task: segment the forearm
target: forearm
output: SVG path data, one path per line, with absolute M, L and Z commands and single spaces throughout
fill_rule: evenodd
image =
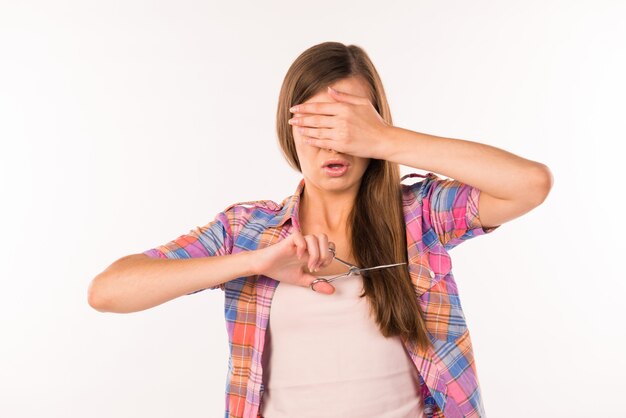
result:
M 380 154 L 383 159 L 407 166 L 427 171 L 431 171 L 473 186 L 498 199 L 509 200 L 524 198 L 540 200 L 545 188 L 544 184 L 549 180 L 550 175 L 546 165 L 523 158 L 501 149 L 488 145 L 465 140 L 441 137 L 420 133 L 397 127 L 391 127 L 385 139 L 385 145 Z
M 144 310 L 161 304 L 172 299 L 188 294 L 194 291 L 215 286 L 238 277 L 250 275 L 255 272 L 254 252 L 250 251 L 231 255 L 184 259 L 162 259 L 150 258 L 143 254 L 134 254 L 117 260 L 91 281 L 89 288 L 89 304 L 100 312 L 126 313 Z

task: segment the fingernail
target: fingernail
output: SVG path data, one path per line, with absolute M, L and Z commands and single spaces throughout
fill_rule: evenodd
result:
M 288 110 L 291 112 L 297 112 L 297 106 L 293 106 Z

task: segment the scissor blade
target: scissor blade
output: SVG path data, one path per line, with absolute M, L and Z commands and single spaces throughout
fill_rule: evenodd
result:
M 386 268 L 393 267 L 406 264 L 407 263 L 394 263 L 396 264 L 391 264 L 378 266 L 374 267 L 366 268 L 361 268 L 357 270 L 355 270 L 355 274 L 365 271 L 373 270 Z
M 326 281 L 330 283 L 331 282 L 338 279 L 346 277 L 349 277 L 353 275 L 358 275 L 363 271 L 373 270 L 378 269 L 393 267 L 406 264 L 407 263 L 394 263 L 396 264 L 392 264 L 360 269 L 354 269 L 346 273 L 342 274 L 336 276 L 323 278 Z M 322 277 L 317 277 L 320 278 Z
M 354 265 L 335 256 L 334 255 L 334 259 L 343 264 L 351 268 L 356 267 Z

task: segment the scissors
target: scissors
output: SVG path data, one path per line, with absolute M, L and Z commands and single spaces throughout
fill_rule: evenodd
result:
M 315 291 L 314 284 L 320 282 L 324 282 L 329 283 L 340 278 L 345 277 L 356 275 L 360 275 L 361 272 L 392 267 L 407 264 L 405 263 L 399 263 L 383 265 L 373 267 L 365 268 L 360 268 L 352 264 L 340 259 L 336 257 L 335 248 L 330 246 L 329 251 L 333 254 L 333 258 L 339 262 L 345 265 L 349 268 L 348 272 L 329 278 L 325 278 L 319 277 L 313 281 L 310 285 L 311 289 Z

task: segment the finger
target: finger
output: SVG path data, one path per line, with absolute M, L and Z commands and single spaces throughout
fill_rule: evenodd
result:
M 335 126 L 335 121 L 334 117 L 330 116 L 318 115 L 307 115 L 295 114 L 294 117 L 288 120 L 288 123 L 295 126 L 299 126 L 319 128 L 331 128 Z
M 329 283 L 322 281 L 319 282 L 315 283 L 313 286 L 313 290 L 317 292 L 318 293 L 329 294 L 333 294 L 336 288 Z M 312 284 L 313 280 L 311 280 Z M 311 287 L 310 284 L 309 287 Z
M 342 150 L 343 148 L 338 147 L 338 142 L 333 140 L 325 139 L 320 139 L 308 137 L 304 136 L 303 139 L 306 144 L 320 148 L 326 149 L 330 149 L 339 152 L 343 152 Z
M 328 243 L 327 253 L 328 255 L 328 262 L 324 265 L 326 266 L 330 264 L 333 261 L 335 252 L 335 246 L 334 242 L 330 241 Z M 331 247 L 333 251 L 330 251 Z
M 307 250 L 309 253 L 309 257 L 307 266 L 310 272 L 315 271 L 315 267 L 318 261 L 320 256 L 319 251 L 319 246 L 317 242 L 317 238 L 313 235 L 307 235 L 303 237 L 307 243 Z
M 363 96 L 355 95 L 333 89 L 329 85 L 327 90 L 329 94 L 332 98 L 341 102 L 345 102 L 355 104 L 366 104 L 370 103 L 369 98 Z
M 343 104 L 336 102 L 310 102 L 308 103 L 304 103 L 293 106 L 288 110 L 292 113 L 309 113 L 329 115 L 335 115 L 339 113 Z
M 331 128 L 318 128 L 312 127 L 296 126 L 297 130 L 301 135 L 319 139 L 335 139 L 335 129 Z
M 330 262 L 329 255 L 332 259 L 332 254 L 328 249 L 328 236 L 324 233 L 317 234 L 319 246 L 320 255 L 320 259 L 315 267 L 320 268 L 327 265 Z
M 293 244 L 294 244 L 296 248 L 296 252 L 298 259 L 301 259 L 304 254 L 305 253 L 307 248 L 307 244 L 306 241 L 302 235 L 299 231 L 295 231 L 292 235 Z

